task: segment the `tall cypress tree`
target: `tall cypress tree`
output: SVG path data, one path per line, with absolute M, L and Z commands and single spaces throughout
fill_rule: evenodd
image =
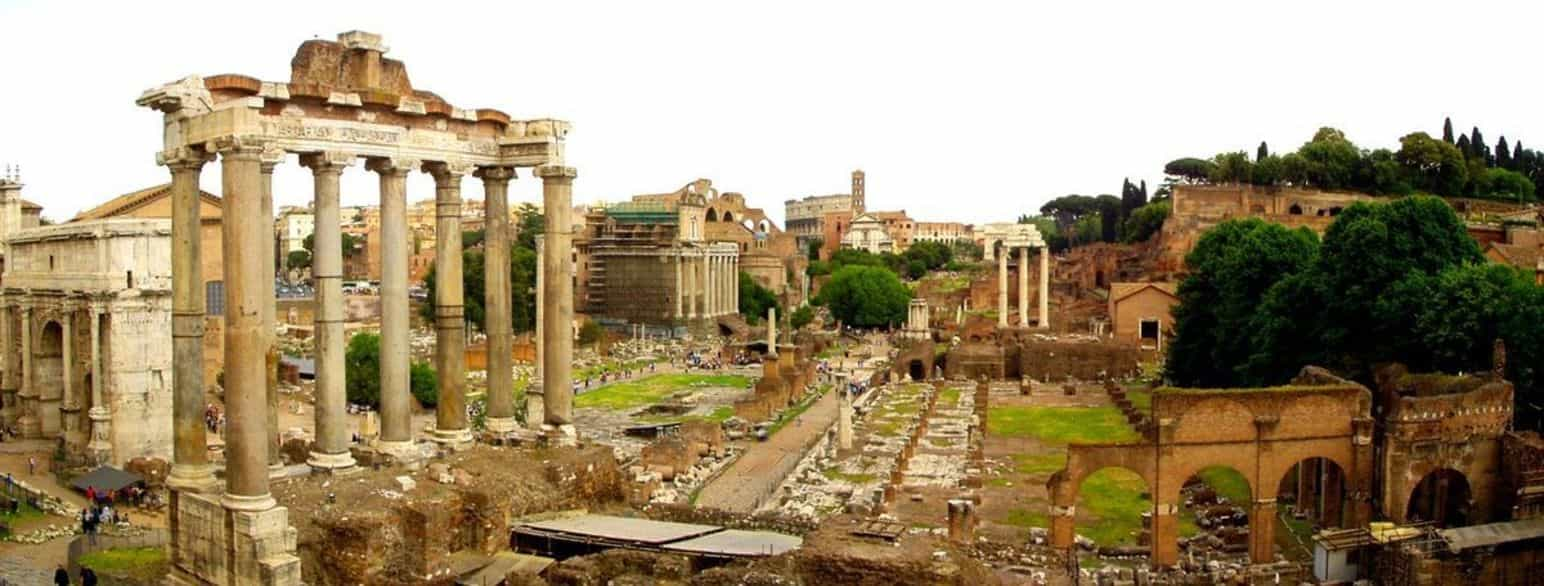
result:
M 1482 135 L 1476 126 L 1472 128 L 1470 140 L 1470 147 L 1475 157 L 1485 161 L 1487 165 L 1493 164 L 1488 146 L 1485 142 Z
M 1512 158 L 1506 138 L 1502 134 L 1499 138 L 1495 151 L 1495 162 L 1497 167 L 1509 169 L 1512 167 Z
M 1149 201 L 1148 196 L 1148 192 L 1146 184 L 1144 179 L 1140 181 L 1140 200 L 1143 206 Z
M 1454 136 L 1453 129 L 1450 117 L 1444 119 L 1443 132 L 1443 140 L 1450 144 L 1454 144 Z
M 1256 162 L 1260 161 L 1268 157 L 1269 153 L 1266 141 L 1262 141 L 1257 148 L 1256 158 Z
M 1474 154 L 1470 146 L 1469 137 L 1466 135 L 1459 135 L 1456 143 L 1456 147 L 1465 158 L 1472 158 Z

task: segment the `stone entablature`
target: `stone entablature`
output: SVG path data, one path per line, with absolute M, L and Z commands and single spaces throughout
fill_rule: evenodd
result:
M 128 289 L 169 294 L 171 288 L 170 247 L 170 222 L 166 220 L 101 220 L 39 227 L 22 231 L 8 239 L 7 244 L 17 250 L 8 261 L 3 280 L 7 288 L 109 293 Z

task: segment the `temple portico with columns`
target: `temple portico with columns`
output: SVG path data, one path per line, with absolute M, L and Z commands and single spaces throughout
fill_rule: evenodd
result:
M 344 471 L 355 464 L 345 417 L 339 176 L 358 160 L 379 177 L 381 225 L 381 434 L 373 450 L 391 460 L 411 459 L 420 453 L 419 438 L 455 447 L 473 439 L 466 414 L 460 230 L 461 184 L 468 174 L 481 180 L 486 193 L 490 250 L 509 242 L 507 186 L 524 166 L 543 181 L 548 223 L 542 273 L 571 274 L 569 213 L 574 169 L 563 165 L 563 145 L 569 123 L 553 119 L 517 120 L 495 109 L 457 109 L 433 93 L 413 89 L 402 62 L 386 59 L 379 35 L 355 31 L 341 34 L 336 41 L 308 40 L 295 52 L 289 83 L 269 82 L 239 75 L 192 76 L 146 91 L 137 103 L 164 113 L 163 148 L 156 159 L 173 173 L 172 259 L 173 455 L 171 512 L 173 582 L 191 584 L 298 584 L 303 581 L 286 512 L 269 493 L 269 466 L 276 462 L 273 256 L 268 248 L 272 209 L 271 173 L 295 154 L 312 173 L 315 187 L 316 371 L 316 440 L 308 463 L 318 471 Z M 426 439 L 413 436 L 409 387 L 407 175 L 427 172 L 435 180 L 437 281 L 434 307 L 439 395 L 435 428 Z M 199 176 L 207 162 L 222 165 L 223 229 L 226 437 L 224 485 L 216 481 L 205 452 L 202 334 L 205 308 L 197 232 Z M 572 339 L 555 335 L 545 343 L 543 424 L 552 438 L 572 439 L 570 372 Z M 489 347 L 510 347 L 508 261 L 489 258 L 487 284 L 490 320 Z M 515 430 L 512 376 L 489 376 L 489 429 L 506 432 Z M 572 320 L 572 279 L 546 277 L 544 297 L 558 302 L 543 310 L 547 331 Z M 489 370 L 510 374 L 510 365 L 494 362 Z
M 1037 296 L 1037 309 L 1038 319 L 1035 325 L 1040 329 L 1049 329 L 1049 288 L 1050 260 L 1049 249 L 1036 227 L 1028 224 L 1011 224 L 999 223 L 986 225 L 982 231 L 984 235 L 984 255 L 987 261 L 995 260 L 997 264 L 998 286 L 997 324 L 999 328 L 1029 328 L 1029 282 L 1031 249 L 1039 248 L 1039 260 Z M 1014 324 L 1010 319 L 1009 292 L 1009 261 L 1012 256 L 1017 256 L 1018 298 L 1017 302 L 1018 318 Z

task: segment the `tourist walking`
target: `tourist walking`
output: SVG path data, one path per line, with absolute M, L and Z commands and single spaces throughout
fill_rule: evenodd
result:
M 70 578 L 68 573 L 64 567 L 61 565 L 56 567 L 53 581 L 56 586 L 69 586 L 70 582 Z
M 91 568 L 82 568 L 80 572 L 81 584 L 83 586 L 98 586 L 97 577 Z
M 28 464 L 29 476 L 36 476 L 36 468 L 37 460 L 35 455 L 29 455 L 28 460 Z

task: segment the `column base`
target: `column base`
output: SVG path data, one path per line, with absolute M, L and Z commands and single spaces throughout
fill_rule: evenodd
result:
M 179 585 L 239 584 L 269 586 L 297 586 L 302 584 L 300 560 L 295 554 L 298 533 L 289 523 L 286 508 L 275 506 L 257 510 L 233 510 L 221 499 L 209 495 L 175 494 L 169 520 L 173 528 L 173 540 L 170 545 L 173 564 L 165 583 Z
M 528 387 L 526 395 L 526 426 L 533 429 L 538 429 L 544 424 L 544 397 L 538 392 L 533 394 L 532 389 L 540 389 L 541 381 L 538 379 Z
M 542 434 L 542 442 L 549 447 L 576 447 L 579 442 L 579 437 L 576 429 L 572 424 L 555 425 L 557 426 L 545 424 L 541 426 Z
M 336 454 L 331 454 L 315 451 L 311 451 L 308 456 L 307 463 L 315 472 L 334 473 L 357 466 L 351 452 L 346 451 Z
M 88 452 L 96 464 L 104 464 L 111 461 L 112 446 L 109 438 L 111 434 L 111 412 L 107 407 L 97 406 L 92 408 L 87 412 L 90 423 L 90 441 L 87 447 Z
M 271 479 L 278 479 L 286 476 L 286 467 L 281 463 L 270 463 L 267 468 L 268 476 Z
M 16 426 L 24 439 L 38 439 L 42 437 L 42 423 L 40 419 L 34 415 L 38 405 L 37 399 L 33 397 L 23 397 L 22 415 L 18 418 Z
M 166 481 L 167 486 L 173 489 L 193 493 L 206 493 L 213 492 L 218 489 L 220 482 L 214 475 L 214 466 L 207 464 L 173 464 Z
M 455 449 L 466 446 L 472 443 L 473 437 L 469 429 L 460 429 L 444 430 L 436 429 L 431 431 L 429 439 L 443 446 L 451 449 Z
M 234 494 L 227 492 L 221 495 L 220 503 L 223 508 L 233 512 L 261 512 L 276 508 L 277 503 L 270 493 L 254 496 Z
M 415 442 L 410 440 L 400 441 L 377 440 L 374 446 L 376 452 L 390 457 L 400 462 L 407 462 L 419 459 L 420 453 Z
M 505 434 L 513 432 L 519 427 L 519 422 L 513 415 L 506 417 L 487 417 L 484 424 L 486 431 L 496 434 Z

